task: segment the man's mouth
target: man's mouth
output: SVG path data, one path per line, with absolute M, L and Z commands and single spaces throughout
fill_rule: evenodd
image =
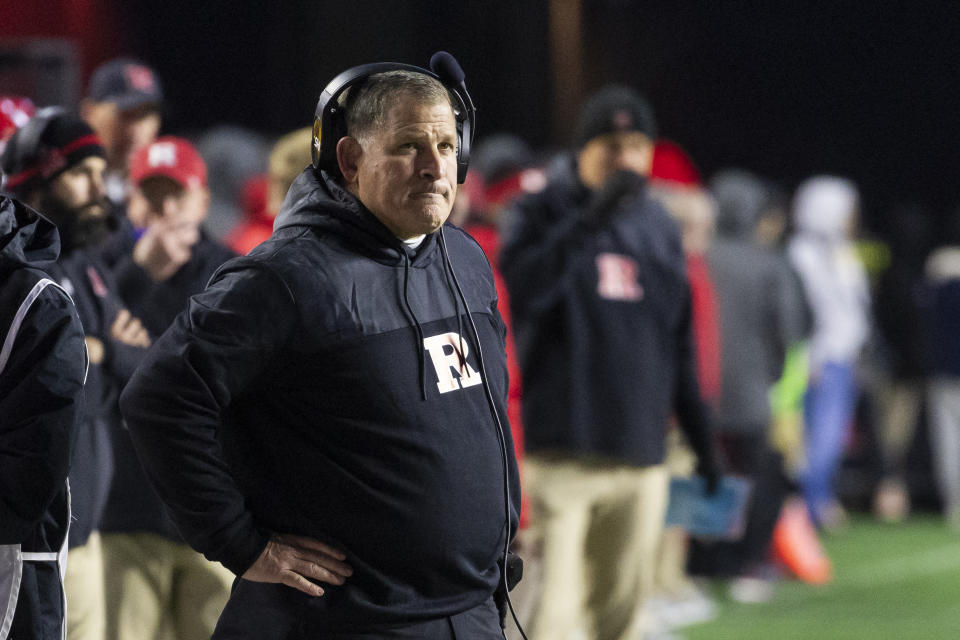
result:
M 436 197 L 446 199 L 447 195 L 445 191 L 438 191 L 428 190 L 414 193 L 412 197 L 419 198 L 429 198 Z

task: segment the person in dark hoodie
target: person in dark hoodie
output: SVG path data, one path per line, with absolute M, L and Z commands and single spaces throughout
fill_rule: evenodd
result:
M 645 178 L 650 172 L 656 131 L 651 106 L 632 88 L 613 86 L 602 89 L 584 103 L 577 127 L 577 153 L 563 156 L 550 172 L 545 190 L 521 199 L 506 218 L 500 265 L 509 290 L 516 343 L 523 377 L 526 457 L 525 479 L 534 510 L 530 520 L 543 543 L 543 592 L 530 637 L 552 640 L 579 631 L 600 639 L 632 638 L 644 624 L 640 611 L 653 583 L 656 550 L 666 513 L 669 477 L 664 461 L 667 427 L 674 412 L 698 460 L 697 469 L 713 490 L 719 475 L 707 412 L 699 391 L 691 329 L 691 299 L 679 229 L 663 208 L 646 195 Z
M 507 385 L 504 338 L 491 271 L 479 246 L 459 229 L 444 224 L 456 196 L 461 136 L 452 104 L 466 117 L 460 96 L 424 70 L 395 70 L 360 76 L 352 87 L 328 85 L 329 106 L 345 116 L 345 134 L 315 127 L 318 168 L 307 166 L 290 188 L 270 239 L 225 265 L 156 344 L 122 395 L 121 406 L 146 471 L 189 544 L 239 576 L 213 637 L 272 639 L 413 637 L 418 638 L 503 638 L 494 596 L 502 577 L 498 564 L 516 527 L 520 497 L 512 443 L 505 420 Z M 320 140 L 336 149 L 331 163 Z
M 43 270 L 57 258 L 60 239 L 53 224 L 19 202 L 0 196 L 0 611 L 0 637 L 21 640 L 59 640 L 63 637 L 65 609 L 62 583 L 70 515 L 68 477 L 72 450 L 82 406 L 82 390 L 87 367 L 83 328 L 71 298 Z
M 110 430 L 122 428 L 116 398 L 150 343 L 149 335 L 140 322 L 122 305 L 108 271 L 102 267 L 92 250 L 107 233 L 107 206 L 103 184 L 104 150 L 96 135 L 82 120 L 55 107 L 41 110 L 9 140 L 0 161 L 7 178 L 6 189 L 57 225 L 61 241 L 61 256 L 47 268 L 51 278 L 72 297 L 83 325 L 90 366 L 86 382 L 84 411 L 77 433 L 73 463 L 69 474 L 73 517 L 69 532 L 70 561 L 64 582 L 70 607 L 68 638 L 103 639 L 105 608 L 102 557 L 98 531 L 112 476 L 113 458 L 110 443 Z
M 206 560 L 183 542 L 143 473 L 127 429 L 112 432 L 115 472 L 101 527 L 107 599 L 107 640 L 162 638 L 173 629 L 178 640 L 205 640 L 211 635 L 228 596 L 233 575 L 220 565 Z M 201 292 L 218 267 L 236 254 L 210 239 L 200 228 L 210 206 L 206 165 L 193 145 L 181 138 L 165 136 L 135 152 L 130 160 L 131 187 L 128 206 L 148 223 L 132 254 L 121 259 L 114 269 L 121 298 L 154 336 L 167 329 L 192 295 Z

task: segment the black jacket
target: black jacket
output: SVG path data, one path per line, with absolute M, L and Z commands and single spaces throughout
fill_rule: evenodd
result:
M 58 552 L 67 534 L 69 507 L 66 481 L 81 408 L 86 359 L 83 329 L 71 299 L 41 270 L 57 258 L 60 241 L 54 226 L 26 207 L 0 196 L 0 545 L 19 544 L 24 552 Z M 19 639 L 59 639 L 62 622 L 61 587 L 55 562 L 25 562 L 11 635 Z M 8 604 L 0 602 L 0 618 Z M 0 581 L 5 568 L 0 566 Z
M 146 352 L 145 348 L 128 345 L 110 336 L 110 328 L 124 305 L 117 294 L 117 288 L 110 272 L 103 265 L 97 253 L 87 248 L 79 248 L 61 256 L 49 269 L 51 276 L 72 296 L 84 328 L 85 335 L 100 341 L 105 349 L 103 359 L 100 363 L 91 361 L 86 383 L 84 416 L 77 437 L 75 459 L 70 476 L 74 520 L 70 530 L 70 547 L 84 545 L 91 533 L 99 529 L 106 504 L 114 469 L 114 459 L 111 442 L 112 433 L 123 428 L 117 402 L 120 391 Z
M 214 637 L 292 638 L 329 628 L 348 629 L 440 617 L 469 609 L 490 597 L 498 582 L 497 560 L 515 526 L 519 504 L 518 478 L 508 426 L 504 424 L 512 526 L 507 531 L 500 443 L 484 387 L 476 375 L 460 377 L 455 352 L 463 343 L 469 368 L 484 378 L 504 422 L 507 386 L 502 323 L 490 268 L 477 243 L 451 225 L 429 236 L 415 253 L 401 243 L 351 195 L 307 169 L 291 186 L 271 238 L 245 256 L 229 261 L 154 347 L 122 396 L 121 406 L 146 469 L 186 540 L 209 558 L 242 575 L 264 549 L 269 531 L 311 536 L 344 550 L 355 574 L 341 587 L 324 585 L 327 594 L 315 599 L 283 585 L 238 581 Z M 452 281 L 451 264 L 465 295 L 481 341 L 477 344 Z
M 113 273 L 120 297 L 131 313 L 139 319 L 152 335 L 159 336 L 171 325 L 178 314 L 186 308 L 190 297 L 201 292 L 217 269 L 236 254 L 201 233 L 200 241 L 192 248 L 191 259 L 167 280 L 157 283 L 133 261 L 131 245 L 127 254 L 114 256 Z M 149 485 L 135 452 L 128 429 L 112 429 L 111 436 L 114 458 L 114 475 L 100 528 L 105 532 L 150 532 L 176 541 L 181 539 L 155 492 Z M 133 235 L 133 228 L 126 224 L 121 231 Z
M 691 302 L 679 230 L 663 209 L 640 190 L 619 203 L 604 223 L 585 215 L 595 196 L 579 181 L 572 158 L 566 158 L 552 168 L 546 189 L 521 199 L 506 216 L 500 266 L 509 290 L 515 339 L 523 376 L 523 414 L 526 452 L 599 457 L 639 466 L 662 463 L 665 456 L 665 434 L 671 414 L 675 412 L 701 462 L 714 457 L 707 416 L 696 377 L 690 322 Z

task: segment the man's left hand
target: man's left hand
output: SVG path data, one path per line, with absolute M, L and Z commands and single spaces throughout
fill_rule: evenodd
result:
M 293 535 L 274 535 L 254 564 L 242 575 L 243 579 L 256 582 L 281 583 L 299 590 L 311 596 L 323 596 L 324 590 L 313 581 L 319 581 L 331 584 L 342 585 L 353 572 L 352 568 L 344 562 L 346 556 L 340 551 L 310 537 Z

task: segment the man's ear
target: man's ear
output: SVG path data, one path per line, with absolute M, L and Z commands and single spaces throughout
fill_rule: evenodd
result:
M 344 178 L 345 184 L 349 185 L 355 183 L 357 178 L 359 161 L 363 151 L 361 144 L 356 138 L 349 136 L 345 136 L 338 141 L 336 149 L 337 160 L 340 171 Z

